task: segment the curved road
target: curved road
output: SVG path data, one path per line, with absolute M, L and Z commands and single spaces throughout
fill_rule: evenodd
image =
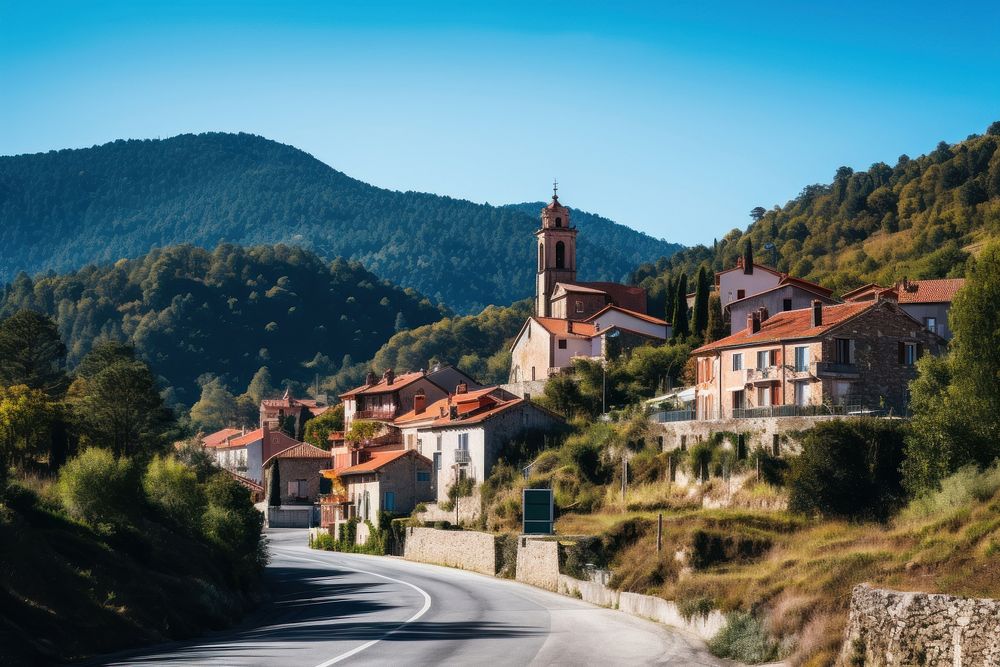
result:
M 271 530 L 269 534 L 272 558 L 267 574 L 274 593 L 272 601 L 239 628 L 188 642 L 163 645 L 139 653 L 119 654 L 104 665 L 240 665 L 325 667 L 336 664 L 465 665 L 492 663 L 505 665 L 550 664 L 624 664 L 727 665 L 710 655 L 699 640 L 683 632 L 526 585 L 453 569 L 387 558 L 314 551 L 307 547 L 305 530 Z

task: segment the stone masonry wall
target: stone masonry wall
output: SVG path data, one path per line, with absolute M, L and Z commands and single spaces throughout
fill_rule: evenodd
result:
M 405 540 L 404 557 L 405 559 L 460 568 L 493 576 L 496 572 L 496 538 L 493 534 L 471 531 L 452 531 L 427 528 L 408 528 Z
M 684 447 L 689 448 L 700 439 L 708 440 L 715 432 L 747 433 L 747 453 L 761 447 L 772 453 L 775 434 L 779 439 L 779 455 L 798 454 L 801 448 L 796 436 L 800 432 L 810 429 L 819 422 L 842 418 L 835 416 L 807 416 L 803 417 L 779 417 L 709 420 L 694 420 L 653 424 L 657 434 L 663 437 L 662 450 L 669 451 L 681 448 L 684 437 Z
M 559 569 L 558 542 L 551 539 L 535 538 L 528 536 L 520 536 L 518 543 L 515 578 L 519 581 L 556 592 L 559 584 Z
M 901 592 L 873 588 L 866 584 L 855 586 L 852 595 L 849 622 L 840 659 L 842 665 L 864 664 L 874 667 L 912 665 L 960 667 L 1000 664 L 1000 600 L 965 598 L 936 594 Z

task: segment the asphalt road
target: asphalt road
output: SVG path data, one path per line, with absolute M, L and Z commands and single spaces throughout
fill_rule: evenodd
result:
M 387 558 L 342 554 L 309 550 L 305 530 L 274 530 L 269 533 L 272 557 L 267 574 L 274 598 L 243 627 L 188 642 L 157 646 L 140 653 L 121 654 L 103 665 L 240 665 L 324 667 L 335 664 L 358 665 L 550 665 L 637 665 L 641 664 L 708 665 L 726 664 L 711 656 L 695 637 L 654 623 L 515 582 L 499 580 L 459 570 Z

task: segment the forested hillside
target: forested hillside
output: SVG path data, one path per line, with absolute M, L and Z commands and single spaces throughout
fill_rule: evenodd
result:
M 263 365 L 276 382 L 286 379 L 306 381 L 336 372 L 345 361 L 369 359 L 398 329 L 427 324 L 449 314 L 411 289 L 403 290 L 373 275 L 356 263 L 338 259 L 328 264 L 310 251 L 281 245 L 246 248 L 223 244 L 213 252 L 187 245 L 153 251 L 142 257 L 102 266 L 88 266 L 75 272 L 32 279 L 22 273 L 6 289 L 0 300 L 0 320 L 25 307 L 52 315 L 68 348 L 68 364 L 72 369 L 96 341 L 108 338 L 129 341 L 173 391 L 176 402 L 188 406 L 199 399 L 198 378 L 204 374 L 218 375 L 232 388 L 242 390 Z
M 213 133 L 158 140 L 118 141 L 98 147 L 0 158 L 0 282 L 10 281 L 19 271 L 72 270 L 88 264 L 144 255 L 152 248 L 187 243 L 211 249 L 221 242 L 245 244 L 278 243 L 301 245 L 328 259 L 344 257 L 360 261 L 375 274 L 406 287 L 411 287 L 460 312 L 477 312 L 488 304 L 507 304 L 532 294 L 534 251 L 531 234 L 538 225 L 538 205 L 497 207 L 428 194 L 383 190 L 346 176 L 300 150 L 253 135 Z M 677 247 L 596 216 L 581 214 L 580 268 L 582 280 L 619 280 L 641 262 L 674 252 Z
M 716 270 L 734 265 L 747 239 L 752 242 L 755 260 L 821 283 L 840 292 L 874 280 L 886 284 L 904 277 L 915 278 L 959 277 L 964 275 L 966 261 L 986 239 L 1000 235 L 1000 122 L 992 124 L 985 135 L 973 135 L 954 146 L 941 141 L 932 152 L 914 159 L 902 154 L 892 166 L 881 161 L 858 173 L 847 167 L 837 169 L 832 184 L 806 186 L 797 198 L 767 211 L 759 207 L 750 213 L 754 221 L 744 233 L 736 228 L 710 246 L 693 247 L 653 264 L 642 265 L 633 275 L 634 281 L 660 291 L 668 275 L 693 274 L 704 261 Z

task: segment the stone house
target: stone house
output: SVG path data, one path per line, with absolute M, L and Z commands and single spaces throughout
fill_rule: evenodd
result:
M 944 350 L 945 340 L 927 330 L 890 299 L 828 306 L 816 299 L 810 308 L 781 312 L 770 317 L 766 309 L 748 315 L 746 329 L 692 351 L 697 366 L 696 420 L 779 414 L 783 408 L 823 405 L 851 405 L 863 410 L 891 410 L 898 414 L 905 412 L 908 401 L 908 382 L 916 377 L 915 361 L 925 353 L 937 354 Z
M 879 298 L 895 300 L 903 310 L 916 320 L 922 323 L 926 329 L 949 341 L 952 337 L 952 332 L 949 326 L 948 315 L 953 300 L 958 291 L 964 286 L 965 279 L 940 279 L 911 281 L 905 278 L 890 288 L 871 283 L 844 294 L 844 300 L 852 302 L 871 301 Z
M 559 430 L 565 424 L 562 418 L 522 398 L 516 398 L 496 386 L 479 390 L 459 393 L 425 406 L 418 405 L 416 409 L 401 416 L 396 422 L 408 450 L 415 450 L 432 462 L 432 488 L 438 501 L 446 501 L 448 489 L 458 480 L 468 478 L 480 483 L 489 475 L 501 452 L 508 443 L 529 431 L 542 432 Z
M 277 469 L 281 492 L 280 505 L 312 504 L 318 500 L 321 492 L 321 471 L 330 468 L 331 460 L 330 453 L 306 443 L 299 443 L 270 456 L 263 464 L 263 483 L 269 504 L 271 504 L 271 479 Z
M 304 435 L 304 429 L 306 421 L 314 416 L 318 416 L 329 408 L 316 400 L 295 398 L 287 388 L 284 395 L 277 399 L 265 399 L 260 402 L 260 426 L 269 425 L 272 430 L 277 431 L 285 427 L 287 421 L 288 431 L 301 439 Z

